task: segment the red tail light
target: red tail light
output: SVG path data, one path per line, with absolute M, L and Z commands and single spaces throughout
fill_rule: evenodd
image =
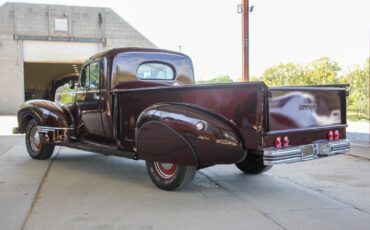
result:
M 328 135 L 327 136 L 328 140 L 333 140 L 333 135 L 334 137 L 333 131 L 329 131 Z
M 281 137 L 276 137 L 274 143 L 274 144 L 276 148 L 281 148 L 282 146 L 282 144 Z
M 338 140 L 340 138 L 340 134 L 338 130 L 336 130 L 335 129 L 334 133 L 333 137 L 334 135 L 334 140 Z
M 283 147 L 285 148 L 289 146 L 289 140 L 288 136 L 284 136 L 283 139 Z

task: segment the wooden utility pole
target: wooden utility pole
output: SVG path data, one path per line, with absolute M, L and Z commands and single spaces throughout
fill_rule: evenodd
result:
M 242 79 L 245 83 L 249 81 L 249 0 L 242 0 Z

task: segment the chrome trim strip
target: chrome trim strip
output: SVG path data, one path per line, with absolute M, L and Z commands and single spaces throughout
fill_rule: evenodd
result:
M 348 87 L 344 85 L 337 87 L 333 87 L 333 85 L 327 85 L 329 86 L 322 85 L 324 86 L 301 86 L 277 87 L 271 87 L 270 86 L 269 91 L 342 91 L 346 90 L 346 87 Z
M 321 157 L 329 156 L 338 154 L 342 154 L 346 153 L 350 151 L 350 141 L 348 140 L 328 141 L 319 141 L 312 144 L 291 147 L 282 149 L 270 148 L 264 150 L 263 159 L 265 165 L 272 165 L 298 162 L 317 159 Z
M 297 132 L 314 131 L 328 129 L 332 129 L 345 128 L 349 126 L 346 124 L 332 124 L 334 125 L 329 125 L 317 127 L 298 128 L 286 129 L 283 130 L 269 131 L 265 134 L 270 135 L 275 135 L 292 132 Z
M 55 127 L 41 126 L 37 126 L 37 128 L 39 131 L 40 132 L 47 132 L 51 131 L 52 132 L 58 130 L 68 131 L 72 131 L 74 129 L 72 128 L 63 128 Z
M 95 88 L 91 89 L 92 88 L 88 88 L 83 90 L 79 90 L 75 92 L 72 93 L 80 94 L 93 93 L 100 93 L 100 90 Z

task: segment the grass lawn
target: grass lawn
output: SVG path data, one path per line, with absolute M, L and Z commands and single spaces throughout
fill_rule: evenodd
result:
M 358 113 L 354 111 L 347 111 L 347 119 L 351 121 L 358 121 L 365 122 L 369 122 L 369 117 L 364 114 Z

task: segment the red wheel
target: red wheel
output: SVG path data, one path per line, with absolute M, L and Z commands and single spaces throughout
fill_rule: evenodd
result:
M 168 163 L 164 163 L 154 162 L 154 165 L 157 172 L 159 176 L 163 178 L 164 179 L 169 179 L 174 176 L 178 168 L 178 165 L 176 164 Z
M 195 175 L 197 170 L 197 166 L 187 165 L 182 165 L 170 163 L 164 163 L 158 162 L 146 161 L 146 166 L 150 177 L 152 181 L 155 185 L 161 189 L 169 191 L 184 187 L 190 183 L 193 179 Z

